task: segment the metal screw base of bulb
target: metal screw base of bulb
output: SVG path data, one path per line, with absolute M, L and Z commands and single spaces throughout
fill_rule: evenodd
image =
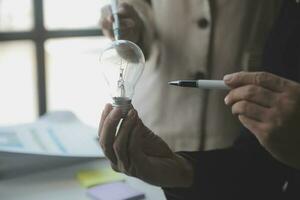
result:
M 114 97 L 113 99 L 114 101 L 112 105 L 114 107 L 120 108 L 122 111 L 122 118 L 125 118 L 131 107 L 131 100 L 125 97 Z

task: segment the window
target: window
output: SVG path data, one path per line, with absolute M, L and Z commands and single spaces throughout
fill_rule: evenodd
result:
M 0 89 L 1 93 L 0 108 L 0 125 L 7 124 L 29 122 L 48 111 L 57 110 L 72 110 L 82 121 L 97 127 L 100 113 L 105 103 L 109 101 L 108 93 L 105 88 L 103 78 L 97 69 L 100 51 L 109 41 L 101 35 L 101 31 L 98 27 L 98 21 L 100 17 L 100 8 L 110 1 L 107 0 L 0 0 Z
M 80 37 L 82 38 L 56 39 L 52 39 L 46 42 L 46 48 L 47 78 L 47 88 L 48 106 L 49 110 L 60 110 L 65 109 L 70 110 L 77 114 L 85 122 L 94 126 L 98 126 L 99 117 L 104 106 L 110 100 L 108 91 L 106 89 L 104 80 L 101 73 L 99 71 L 99 57 L 100 53 L 99 46 L 107 45 L 108 40 L 100 37 Z
M 18 123 L 34 120 L 36 117 L 37 109 L 36 105 L 37 101 L 35 94 L 36 94 L 35 80 L 34 57 L 34 47 L 31 41 L 12 41 L 7 42 L 0 42 L 0 89 L 1 93 L 0 104 L 0 111 L 1 109 L 0 120 L 1 124 Z
M 0 0 L 0 30 L 1 32 L 8 31 L 28 31 L 33 29 L 33 8 L 32 1 L 30 0 Z
M 71 0 L 44 0 L 45 22 L 45 27 L 50 30 L 65 29 L 71 29 L 94 28 L 98 28 L 98 21 L 99 15 L 101 8 L 104 4 L 108 2 L 103 0 L 75 0 L 77 1 Z

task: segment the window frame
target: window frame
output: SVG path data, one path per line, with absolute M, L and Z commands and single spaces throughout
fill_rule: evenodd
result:
M 47 112 L 47 89 L 45 53 L 45 44 L 46 40 L 56 38 L 86 37 L 95 36 L 102 36 L 103 34 L 101 30 L 97 28 L 87 29 L 79 29 L 57 30 L 46 30 L 44 24 L 44 19 L 43 0 L 32 0 L 33 6 L 33 18 L 34 22 L 33 29 L 29 31 L 0 32 L 0 42 L 7 41 L 30 40 L 34 43 L 35 47 L 36 71 L 37 103 L 38 101 L 38 112 L 39 116 L 40 116 Z

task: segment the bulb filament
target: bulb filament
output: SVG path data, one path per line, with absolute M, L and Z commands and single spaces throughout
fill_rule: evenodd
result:
M 129 63 L 127 63 L 125 68 L 124 68 L 122 63 L 123 59 L 121 59 L 120 67 L 120 71 L 118 83 L 118 88 L 119 88 L 121 92 L 120 96 L 123 97 L 125 97 L 126 94 L 125 89 L 124 82 L 125 84 L 124 77 L 124 71 L 126 67 L 127 69 L 128 64 Z

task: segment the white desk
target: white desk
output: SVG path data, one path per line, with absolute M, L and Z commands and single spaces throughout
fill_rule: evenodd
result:
M 7 200 L 91 200 L 86 194 L 86 188 L 81 187 L 75 176 L 79 170 L 88 169 L 100 169 L 109 165 L 106 160 L 102 159 L 103 160 L 92 161 L 84 163 L 45 171 L 5 180 L 0 180 L 0 199 Z M 135 178 L 127 177 L 126 182 L 134 188 L 145 193 L 147 200 L 166 200 L 162 191 L 159 187 L 155 187 L 145 183 Z

